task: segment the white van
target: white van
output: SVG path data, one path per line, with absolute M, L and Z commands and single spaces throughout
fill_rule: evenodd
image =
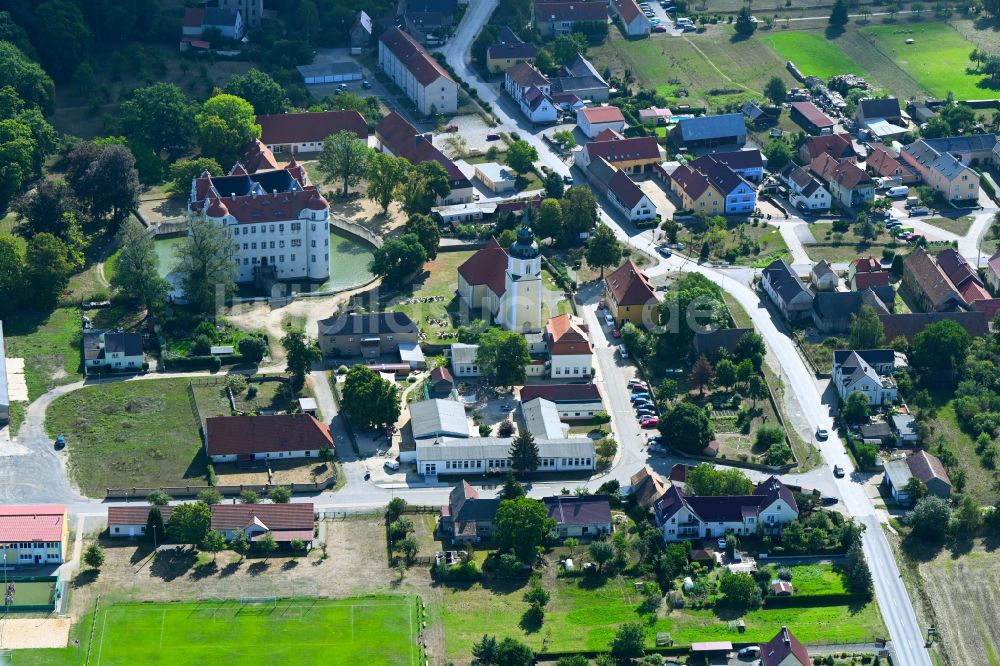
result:
M 619 352 L 621 358 L 626 359 L 629 357 L 627 350 L 624 344 L 620 344 L 618 348 Z
M 906 186 L 895 186 L 890 188 L 886 192 L 886 196 L 890 198 L 897 198 L 906 197 L 909 192 L 909 188 Z
M 400 468 L 400 464 L 398 461 L 391 459 L 387 459 L 384 463 L 385 468 L 390 471 L 395 471 Z

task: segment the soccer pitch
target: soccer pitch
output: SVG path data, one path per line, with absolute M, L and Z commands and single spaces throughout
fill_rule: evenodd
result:
M 383 596 L 337 600 L 319 599 L 300 599 L 245 605 L 236 600 L 171 603 L 115 604 L 99 609 L 88 663 L 100 666 L 170 663 L 180 665 L 259 663 L 388 664 L 404 666 L 416 666 L 420 660 L 417 642 L 417 604 L 415 598 Z

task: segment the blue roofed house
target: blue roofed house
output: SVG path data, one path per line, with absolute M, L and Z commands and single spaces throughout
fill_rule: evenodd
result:
M 748 214 L 753 212 L 756 206 L 756 191 L 752 185 L 726 164 L 714 155 L 706 155 L 693 161 L 690 166 L 703 174 L 715 187 L 724 198 L 724 212 L 728 215 Z
M 763 180 L 767 159 L 759 149 L 744 150 L 721 152 L 715 152 L 710 155 L 716 160 L 724 164 L 748 181 L 759 183 Z
M 690 148 L 695 146 L 742 145 L 746 142 L 747 131 L 743 114 L 739 113 L 726 114 L 684 118 L 680 119 L 675 127 L 671 130 L 670 137 L 675 144 Z

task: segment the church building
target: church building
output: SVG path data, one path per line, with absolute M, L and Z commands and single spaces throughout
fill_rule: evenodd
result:
M 457 292 L 467 307 L 488 312 L 496 323 L 508 330 L 522 332 L 540 332 L 542 328 L 542 308 L 541 253 L 531 231 L 525 224 L 518 230 L 516 242 L 505 251 L 494 238 L 459 267 Z

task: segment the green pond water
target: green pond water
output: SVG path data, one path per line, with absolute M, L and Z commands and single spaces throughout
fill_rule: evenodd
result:
M 323 291 L 343 289 L 366 282 L 374 277 L 368 268 L 373 256 L 372 247 L 340 229 L 332 228 L 330 236 L 330 278 L 321 285 L 311 287 L 311 291 Z M 159 261 L 158 269 L 161 276 L 165 278 L 177 266 L 176 251 L 185 241 L 185 237 L 178 237 L 157 239 L 155 246 Z

